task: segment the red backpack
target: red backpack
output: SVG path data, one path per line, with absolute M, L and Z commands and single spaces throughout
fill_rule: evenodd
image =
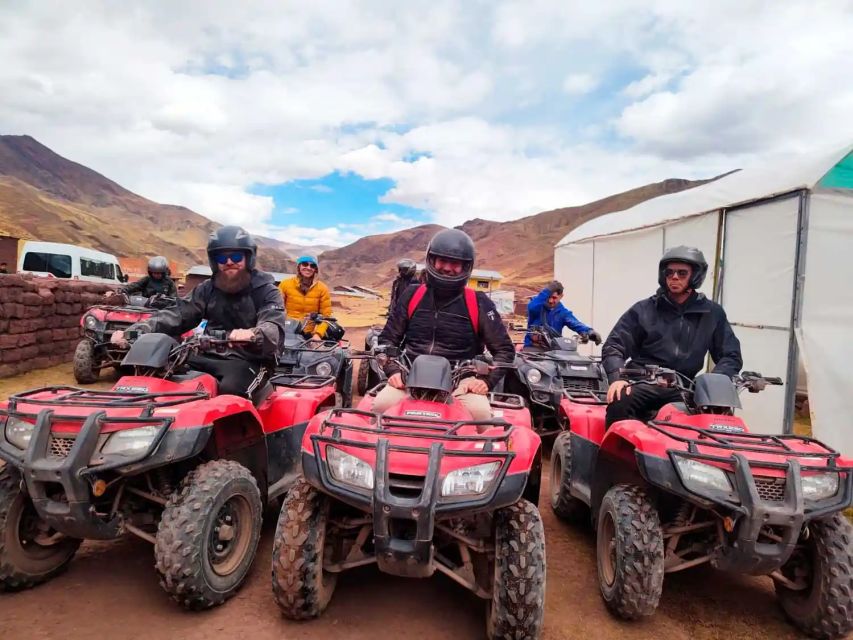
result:
M 476 296 L 476 291 L 468 287 L 464 287 L 464 294 L 465 302 L 468 312 L 469 318 L 472 324 L 474 330 L 475 336 L 479 336 L 479 309 Z M 410 300 L 408 305 L 407 314 L 408 319 L 411 319 L 427 291 L 427 285 L 421 284 L 417 289 Z

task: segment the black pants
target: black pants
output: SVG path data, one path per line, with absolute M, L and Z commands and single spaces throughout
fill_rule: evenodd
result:
M 628 419 L 635 419 L 646 421 L 653 419 L 658 410 L 668 403 L 683 401 L 679 390 L 648 384 L 638 384 L 630 387 L 631 393 L 626 395 L 627 389 L 623 390 L 621 398 L 608 405 L 606 413 L 606 427 L 611 426 L 615 422 Z
M 218 380 L 218 394 L 223 395 L 233 395 L 248 397 L 247 389 L 257 376 L 261 368 L 260 364 L 237 357 L 219 357 L 212 355 L 191 355 L 188 362 L 191 369 L 210 374 Z

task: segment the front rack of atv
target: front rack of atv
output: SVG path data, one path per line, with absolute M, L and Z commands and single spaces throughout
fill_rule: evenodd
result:
M 323 484 L 344 493 L 353 493 L 352 489 L 334 480 L 321 460 L 321 444 L 374 450 L 376 455 L 374 496 L 383 501 L 395 500 L 388 492 L 388 460 L 391 452 L 425 455 L 428 460 L 424 481 L 424 492 L 431 493 L 436 488 L 443 457 L 469 458 L 473 460 L 485 459 L 502 463 L 488 492 L 480 498 L 447 499 L 444 503 L 450 506 L 464 500 L 467 507 L 475 508 L 489 504 L 500 486 L 516 453 L 510 450 L 510 438 L 516 428 L 505 420 L 497 419 L 479 421 L 469 420 L 455 421 L 423 416 L 392 416 L 356 409 L 336 408 L 322 422 L 317 433 L 311 435 L 312 446 Z M 480 428 L 501 428 L 500 434 L 459 435 L 459 430 L 471 426 Z M 413 438 L 433 441 L 427 446 L 399 445 L 391 441 L 396 438 Z M 344 434 L 348 431 L 382 436 L 371 442 L 347 438 Z M 445 448 L 445 443 L 466 442 L 479 444 L 476 450 L 458 450 Z M 348 417 L 368 418 L 367 424 L 354 424 L 344 421 Z M 500 449 L 495 449 L 498 443 L 504 446 Z
M 19 403 L 45 407 L 86 407 L 107 409 L 139 407 L 142 412 L 140 418 L 149 418 L 156 409 L 173 406 L 209 398 L 208 392 L 201 390 L 194 391 L 148 392 L 119 391 L 109 390 L 99 391 L 64 385 L 56 385 L 37 388 L 10 396 L 8 403 L 8 414 L 18 415 L 17 407 Z M 45 393 L 53 393 L 53 397 L 34 397 Z M 19 413 L 23 416 L 35 414 Z
M 307 375 L 303 374 L 283 373 L 276 373 L 270 377 L 269 382 L 275 386 L 280 386 L 307 389 L 315 389 L 325 387 L 325 386 L 335 384 L 335 377 L 331 376 Z
M 771 435 L 748 433 L 725 433 L 690 425 L 668 421 L 653 420 L 648 423 L 648 427 L 667 437 L 688 445 L 688 452 L 693 456 L 724 462 L 731 462 L 731 455 L 721 456 L 700 453 L 698 447 L 711 447 L 735 453 L 751 453 L 799 457 L 826 460 L 826 466 L 801 466 L 805 470 L 816 470 L 837 469 L 837 460 L 840 456 L 839 452 L 810 437 L 795 435 Z M 761 461 L 754 464 L 764 467 L 783 470 L 787 468 L 787 463 L 779 463 L 768 461 Z M 813 445 L 820 449 L 813 451 L 799 451 L 788 445 L 793 442 Z M 698 434 L 693 437 L 676 433 L 673 430 L 684 430 Z
M 608 404 L 607 399 L 607 390 L 602 391 L 576 387 L 578 388 L 567 387 L 562 390 L 563 395 L 571 401 L 582 404 L 599 405 L 604 405 Z

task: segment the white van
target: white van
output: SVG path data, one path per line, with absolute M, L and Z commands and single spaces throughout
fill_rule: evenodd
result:
M 18 272 L 50 277 L 81 280 L 114 284 L 128 281 L 127 277 L 122 273 L 117 258 L 111 254 L 69 244 L 35 241 L 25 241 L 19 253 Z

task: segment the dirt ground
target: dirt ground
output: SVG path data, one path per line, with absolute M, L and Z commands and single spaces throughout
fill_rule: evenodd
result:
M 118 541 L 85 543 L 65 574 L 35 589 L 15 594 L 0 594 L 0 639 L 11 640 L 38 638 L 48 640 L 72 640 L 99 637 L 133 639 L 178 637 L 188 640 L 214 637 L 237 637 L 261 640 L 346 638 L 352 640 L 387 638 L 484 638 L 484 604 L 474 596 L 441 574 L 426 580 L 409 580 L 382 575 L 373 566 L 343 574 L 329 609 L 321 619 L 308 623 L 290 623 L 280 616 L 272 597 L 270 573 L 275 514 L 268 514 L 253 571 L 237 596 L 220 608 L 202 613 L 186 612 L 174 605 L 158 586 L 150 544 L 130 537 Z M 608 614 L 598 594 L 593 538 L 589 529 L 571 527 L 555 519 L 543 495 L 542 510 L 547 539 L 547 593 L 544 638 L 709 640 L 713 639 L 786 640 L 800 637 L 785 621 L 777 605 L 770 579 L 727 575 L 704 567 L 668 576 L 660 608 L 653 618 L 637 623 L 621 623 Z M 0 381 L 0 398 L 14 391 L 49 384 L 73 383 L 70 364 Z M 354 348 L 362 348 L 364 328 L 348 332 Z M 108 388 L 115 380 L 107 374 L 98 386 Z

